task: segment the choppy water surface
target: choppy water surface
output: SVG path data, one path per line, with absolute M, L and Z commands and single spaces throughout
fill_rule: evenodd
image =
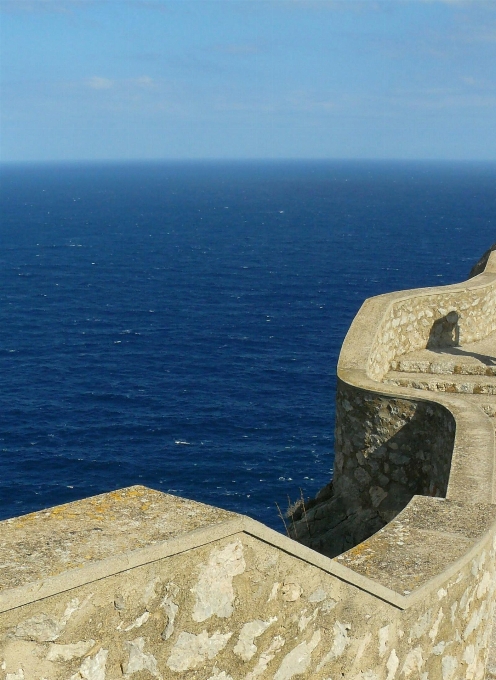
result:
M 284 163 L 7 166 L 2 167 L 0 247 L 1 342 L 0 519 L 136 483 L 242 512 L 280 529 L 275 502 L 284 508 L 301 493 L 309 496 L 328 481 L 332 467 L 336 360 L 344 335 L 363 298 L 397 289 L 451 283 L 465 278 L 471 266 L 496 238 L 496 166 L 382 163 L 307 163 Z

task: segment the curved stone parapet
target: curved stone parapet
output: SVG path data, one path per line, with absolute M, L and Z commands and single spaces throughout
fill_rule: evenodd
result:
M 496 252 L 491 252 L 484 272 L 462 284 L 392 293 L 367 300 L 355 318 L 345 339 L 338 363 L 338 381 L 334 480 L 309 504 L 298 508 L 292 518 L 292 537 L 332 557 L 359 543 L 393 519 L 416 494 L 470 503 L 493 503 L 496 497 L 494 416 L 496 409 Z
M 422 559 L 429 561 L 430 578 L 444 578 L 475 546 L 470 540 L 474 527 L 466 532 L 467 544 L 453 555 L 448 545 L 461 521 L 475 515 L 493 518 L 496 496 L 495 444 L 496 402 L 496 252 L 490 250 L 478 264 L 477 275 L 461 284 L 386 294 L 365 301 L 346 335 L 338 363 L 334 480 L 311 501 L 300 505 L 289 518 L 293 538 L 386 585 L 394 582 L 397 588 L 410 595 L 422 580 Z M 455 671 L 434 677 L 473 678 L 485 675 L 460 664 Z M 491 600 L 485 613 L 490 623 L 494 604 Z
M 464 375 L 463 357 L 471 357 L 470 347 L 476 342 L 490 337 L 496 329 L 496 253 L 492 253 L 482 274 L 462 284 L 390 294 L 366 301 L 354 321 L 344 342 L 338 365 L 338 376 L 342 385 L 390 398 L 406 399 L 418 409 L 430 410 L 421 404 L 429 403 L 431 409 L 445 413 L 444 438 L 451 440 L 450 431 L 454 424 L 455 434 L 449 457 L 445 451 L 445 490 L 437 484 L 438 474 L 434 480 L 437 488 L 423 489 L 424 495 L 441 495 L 453 500 L 493 503 L 495 496 L 494 461 L 494 426 L 480 406 L 496 403 L 496 384 L 491 388 L 494 378 L 490 375 Z M 390 378 L 390 370 L 417 351 L 429 348 L 438 361 L 433 370 L 424 372 L 425 366 L 417 359 L 414 380 L 409 380 L 406 373 Z M 491 354 L 496 358 L 496 341 L 491 339 Z M 407 413 L 402 412 L 397 421 L 401 424 L 404 415 L 409 420 Z M 393 428 L 394 417 L 388 421 Z M 436 463 L 432 459 L 427 465 Z
M 293 540 L 243 516 L 137 486 L 0 522 L 0 680 L 172 680 L 463 680 L 484 680 L 495 604 L 496 526 L 494 452 L 496 353 L 491 349 L 494 335 L 496 272 L 496 253 L 489 257 L 484 272 L 465 284 L 382 296 L 366 301 L 353 323 L 342 348 L 338 369 L 335 477 L 312 502 L 300 505 L 289 520 Z

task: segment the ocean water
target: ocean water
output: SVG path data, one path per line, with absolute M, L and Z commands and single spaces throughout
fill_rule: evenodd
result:
M 464 279 L 472 265 L 496 238 L 496 164 L 472 164 L 320 162 L 9 165 L 1 166 L 0 287 L 1 304 L 0 335 L 0 519 L 137 483 L 244 513 L 282 531 L 275 503 L 283 510 L 301 494 L 312 495 L 330 479 L 333 460 L 335 369 L 341 343 L 364 298 L 397 289 L 447 284 Z

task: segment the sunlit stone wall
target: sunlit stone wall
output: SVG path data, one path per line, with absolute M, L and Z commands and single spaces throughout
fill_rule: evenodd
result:
M 361 574 L 354 564 L 359 558 L 352 552 L 333 562 L 248 519 L 244 529 L 195 548 L 150 561 L 127 570 L 128 555 L 122 554 L 120 571 L 72 588 L 66 579 L 62 591 L 4 611 L 0 616 L 0 672 L 5 680 L 113 680 L 120 678 L 194 678 L 200 680 L 239 680 L 309 678 L 317 680 L 344 678 L 447 680 L 462 677 L 482 679 L 494 599 L 494 558 L 493 535 L 485 534 L 467 561 L 448 575 L 433 574 L 419 566 L 420 597 L 414 595 L 411 576 L 385 584 Z M 450 548 L 463 555 L 466 540 L 459 536 Z M 378 553 L 378 559 L 388 559 L 372 544 L 368 554 Z M 397 539 L 412 530 L 405 523 Z M 439 556 L 445 567 L 446 554 Z

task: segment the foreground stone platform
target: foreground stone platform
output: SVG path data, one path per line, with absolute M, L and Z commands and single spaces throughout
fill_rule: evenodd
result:
M 115 680 L 119 678 L 221 680 L 367 678 L 383 680 L 404 677 L 432 679 L 463 676 L 442 676 L 443 668 L 456 668 L 468 648 L 474 651 L 465 665 L 478 679 L 484 667 L 480 652 L 488 642 L 494 594 L 495 526 L 496 506 L 474 505 L 468 514 L 465 505 L 440 499 L 416 497 L 389 527 L 334 561 L 248 518 L 142 487 L 134 487 L 0 522 L 0 677 L 4 680 Z
M 37 584 L 35 597 L 39 597 L 39 583 L 47 583 L 54 577 L 75 570 L 82 574 L 98 563 L 101 574 L 119 564 L 122 556 L 144 548 L 152 555 L 154 545 L 166 543 L 172 545 L 183 537 L 200 529 L 213 528 L 218 524 L 236 518 L 235 514 L 224 510 L 155 491 L 144 487 L 135 486 L 0 522 L 0 533 L 2 561 L 0 568 L 0 609 L 4 607 L 7 593 L 14 590 L 22 600 L 21 592 L 29 599 L 33 584 Z

